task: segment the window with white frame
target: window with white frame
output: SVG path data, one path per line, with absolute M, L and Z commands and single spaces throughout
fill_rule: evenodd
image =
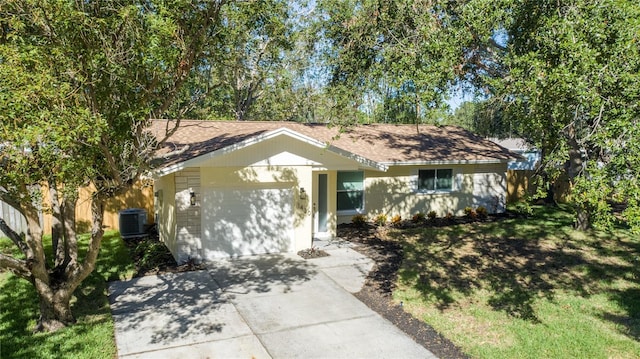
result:
M 364 176 L 362 171 L 341 171 L 337 173 L 337 210 L 345 212 L 360 212 L 364 207 L 364 186 L 363 182 Z
M 427 169 L 418 171 L 418 177 L 417 190 L 420 192 L 445 191 L 452 191 L 454 182 L 452 169 Z

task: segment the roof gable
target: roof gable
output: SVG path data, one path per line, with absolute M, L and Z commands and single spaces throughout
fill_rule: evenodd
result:
M 194 147 L 186 141 L 184 143 L 169 141 L 167 148 L 177 148 L 176 155 L 169 155 L 156 172 L 160 175 L 165 175 L 189 167 L 217 165 L 231 166 L 294 165 L 301 165 L 322 166 L 324 161 L 315 159 L 322 157 L 322 153 L 327 152 L 344 159 L 340 162 L 346 162 L 348 167 L 358 167 L 385 171 L 386 166 L 332 146 L 296 132 L 287 128 L 283 127 L 270 131 L 257 131 L 239 136 L 230 136 L 223 134 L 219 137 L 215 137 L 203 142 L 197 141 Z M 286 146 L 278 148 L 276 153 L 272 153 L 262 145 L 271 141 L 276 141 L 276 144 L 284 143 L 286 139 L 294 140 L 291 151 Z M 247 158 L 246 151 L 254 151 L 254 156 Z M 302 151 L 305 145 L 316 150 Z M 304 152 L 305 156 L 298 155 L 294 152 Z M 271 144 L 270 149 L 274 148 Z

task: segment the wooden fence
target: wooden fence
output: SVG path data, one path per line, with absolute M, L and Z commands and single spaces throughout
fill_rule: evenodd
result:
M 536 189 L 531 181 L 534 171 L 528 170 L 507 170 L 507 204 L 516 203 L 521 200 L 525 199 L 527 194 L 531 195 L 535 193 Z M 554 200 L 558 202 L 563 203 L 568 201 L 571 190 L 567 176 L 561 176 L 553 185 Z
M 22 214 L 16 209 L 8 205 L 7 203 L 0 201 L 0 217 L 8 224 L 10 228 L 19 233 L 27 233 L 27 225 L 26 220 Z M 6 235 L 0 231 L 0 237 L 4 237 Z
M 147 211 L 147 223 L 154 223 L 154 199 L 152 186 L 141 181 L 133 185 L 133 189 L 122 195 L 108 200 L 105 206 L 105 211 L 103 221 L 103 228 L 119 230 L 119 211 L 129 208 L 141 208 Z M 85 233 L 91 230 L 92 217 L 91 212 L 91 196 L 93 189 L 89 187 L 80 188 L 79 199 L 76 206 L 76 231 L 79 233 Z M 0 218 L 3 218 L 9 225 L 13 229 L 19 233 L 26 233 L 27 227 L 25 218 L 14 208 L 5 203 L 0 201 Z M 40 213 L 40 220 L 44 234 L 51 234 L 51 229 L 52 217 L 50 213 Z M 43 206 L 48 207 L 47 200 Z M 5 236 L 1 232 L 0 237 Z

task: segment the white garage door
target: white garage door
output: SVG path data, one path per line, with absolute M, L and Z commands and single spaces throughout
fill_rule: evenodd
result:
M 202 238 L 203 254 L 206 259 L 222 258 L 256 254 L 288 252 L 292 249 L 293 228 L 292 194 L 291 189 L 209 189 L 203 194 L 202 213 Z

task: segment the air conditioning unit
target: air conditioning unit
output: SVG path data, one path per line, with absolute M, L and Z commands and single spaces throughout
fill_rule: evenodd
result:
M 146 219 L 147 215 L 145 209 L 133 208 L 122 210 L 119 213 L 119 226 L 121 237 L 124 239 L 130 238 L 141 237 L 146 235 L 145 230 Z

